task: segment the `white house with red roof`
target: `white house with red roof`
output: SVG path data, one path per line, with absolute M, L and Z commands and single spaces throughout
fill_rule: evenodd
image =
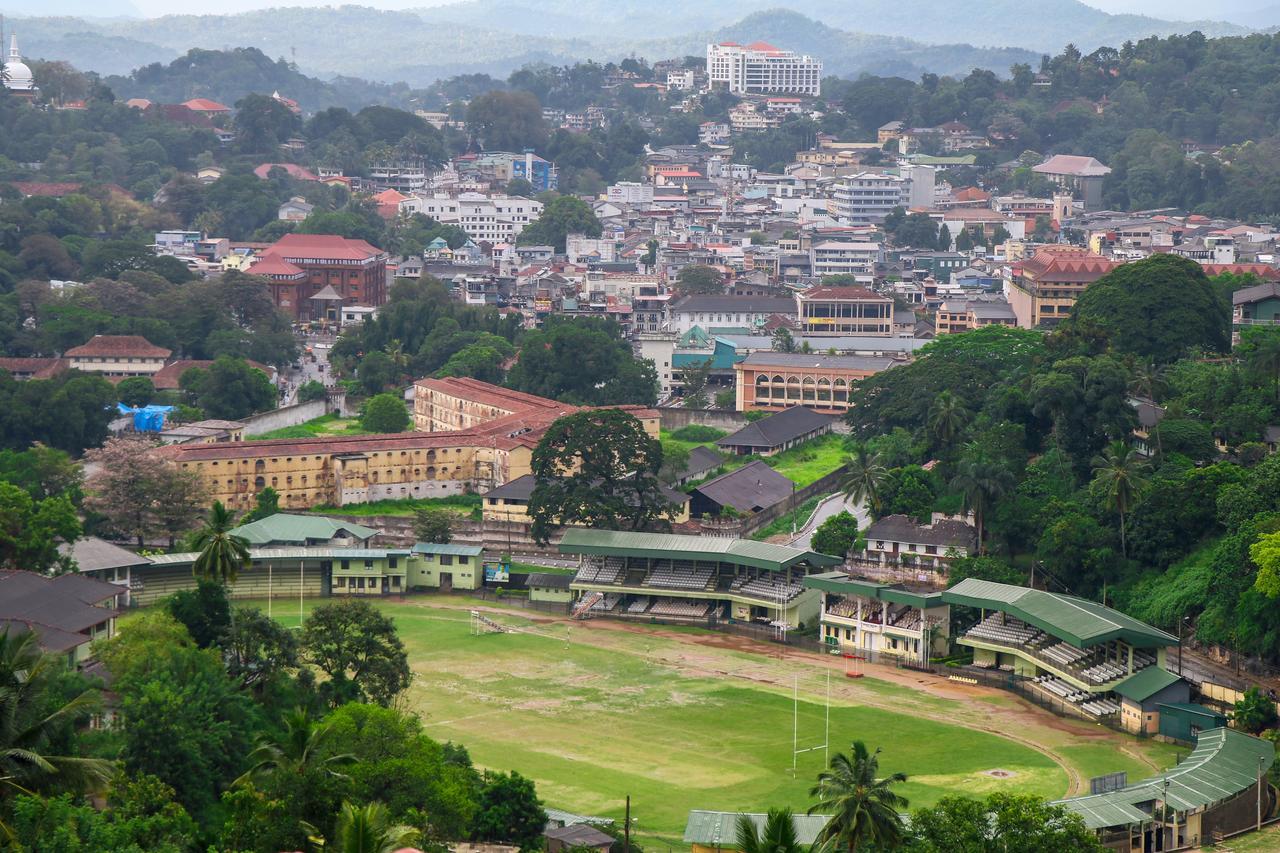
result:
M 153 344 L 142 336 L 132 335 L 96 335 L 86 343 L 68 350 L 63 356 L 68 360 L 70 368 L 109 377 L 152 376 L 162 369 L 171 354 L 171 350 Z

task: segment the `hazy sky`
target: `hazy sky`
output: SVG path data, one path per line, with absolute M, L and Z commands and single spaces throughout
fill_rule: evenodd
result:
M 1206 3 L 1201 0 L 1084 0 L 1087 4 L 1109 12 L 1136 12 L 1164 18 L 1177 19 L 1213 18 L 1219 3 Z M 275 6 L 310 6 L 337 5 L 340 0 L 327 2 L 323 0 L 220 0 L 205 7 L 204 12 L 236 12 Z M 441 5 L 445 5 L 451 0 L 348 0 L 352 2 L 384 9 L 400 9 Z M 157 16 L 178 11 L 170 0 L 131 0 L 133 6 L 146 16 Z M 1261 7 L 1269 5 L 1268 0 L 1227 0 L 1230 5 L 1237 8 Z M 53 0 L 52 7 L 44 6 L 46 10 L 56 13 L 60 0 Z M 953 4 L 940 1 L 940 6 L 955 8 Z M 720 0 L 692 0 L 692 2 L 720 2 Z M 190 5 L 179 11 L 195 11 Z M 28 5 L 22 0 L 18 0 L 17 6 Z M 785 0 L 780 0 L 778 6 L 786 6 Z M 0 0 L 0 7 L 7 5 Z

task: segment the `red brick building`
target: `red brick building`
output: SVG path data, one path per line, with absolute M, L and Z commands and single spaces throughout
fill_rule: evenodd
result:
M 274 302 L 279 308 L 300 322 L 315 320 L 339 321 L 342 306 L 357 305 L 375 307 L 385 304 L 387 297 L 387 253 L 363 241 L 331 235 L 288 234 L 268 248 L 246 272 L 269 279 Z

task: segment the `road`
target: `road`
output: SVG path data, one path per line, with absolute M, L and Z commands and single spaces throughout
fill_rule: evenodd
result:
M 320 381 L 327 388 L 332 387 L 336 381 L 328 364 L 328 356 L 335 339 L 332 335 L 324 336 L 313 334 L 299 334 L 297 338 L 302 355 L 300 356 L 301 370 L 296 370 L 290 367 L 285 370 L 282 377 L 284 392 L 282 406 L 288 406 L 297 403 L 297 392 L 300 385 L 312 380 Z M 305 351 L 310 346 L 316 358 L 313 363 Z
M 818 527 L 827 519 L 843 511 L 847 511 L 855 515 L 860 529 L 864 528 L 869 525 L 870 519 L 865 507 L 856 507 L 845 499 L 844 495 L 837 493 L 821 500 L 814 512 L 803 528 L 788 544 L 794 547 L 805 549 L 810 549 L 812 536 Z

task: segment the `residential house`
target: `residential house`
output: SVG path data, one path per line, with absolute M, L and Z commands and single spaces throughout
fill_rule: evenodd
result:
M 889 515 L 874 521 L 865 532 L 866 548 L 862 556 L 851 559 L 850 564 L 854 572 L 878 579 L 912 580 L 916 582 L 945 585 L 949 563 L 954 559 L 970 556 L 977 551 L 976 528 L 964 520 L 948 517 L 935 513 L 928 524 L 922 524 L 905 515 Z

